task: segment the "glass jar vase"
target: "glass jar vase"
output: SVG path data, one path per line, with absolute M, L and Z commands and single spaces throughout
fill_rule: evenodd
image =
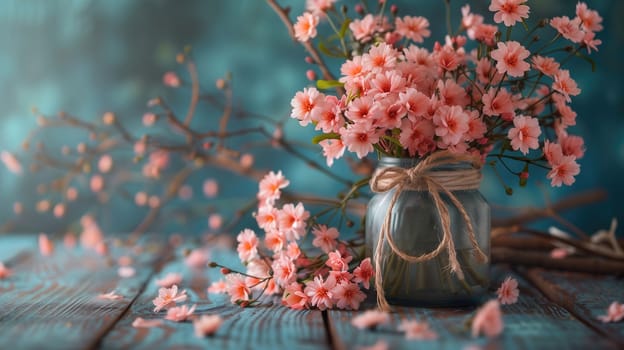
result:
M 478 189 L 450 191 L 463 207 L 472 224 L 476 244 L 488 259 L 484 261 L 477 258 L 474 242 L 470 241 L 466 219 L 461 214 L 456 204 L 445 194 L 441 192 L 440 197 L 448 209 L 449 226 L 458 262 L 463 274 L 463 279 L 449 269 L 449 254 L 445 248 L 438 255 L 426 261 L 410 263 L 393 252 L 385 241 L 379 259 L 384 294 L 388 303 L 397 305 L 418 306 L 459 306 L 479 303 L 488 288 L 489 280 L 490 222 L 490 206 Z M 368 204 L 366 220 L 366 244 L 367 254 L 374 263 L 374 256 L 382 227 L 387 215 L 391 215 L 387 233 L 400 251 L 411 256 L 418 256 L 434 251 L 440 244 L 444 235 L 440 212 L 428 190 L 403 189 L 397 198 L 391 213 L 387 212 L 397 188 L 385 192 L 375 194 Z M 408 169 L 418 165 L 419 159 L 383 157 L 379 162 L 377 171 L 387 167 L 397 167 Z M 471 169 L 472 165 L 469 161 L 435 167 L 432 171 L 443 171 L 447 174 L 457 173 L 461 177 L 461 170 Z

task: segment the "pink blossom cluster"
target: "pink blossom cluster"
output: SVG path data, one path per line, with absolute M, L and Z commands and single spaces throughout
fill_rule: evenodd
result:
M 282 295 L 283 304 L 294 309 L 301 309 L 315 307 L 322 310 L 336 307 L 342 309 L 358 309 L 361 303 L 366 297 L 361 287 L 369 289 L 373 270 L 369 257 L 358 264 L 352 263 L 353 256 L 345 244 L 338 239 L 339 234 L 338 229 L 321 225 L 309 228 L 308 223 L 310 215 L 302 203 L 277 205 L 282 190 L 290 183 L 281 173 L 270 172 L 260 181 L 258 197 L 259 206 L 255 216 L 258 225 L 264 232 L 264 237 L 260 238 L 252 229 L 245 229 L 237 236 L 239 257 L 246 266 L 246 272 L 236 272 L 224 267 L 225 281 L 218 281 L 209 288 L 209 292 L 223 292 L 228 293 L 232 302 L 245 306 L 253 303 L 262 295 Z M 314 249 L 307 251 L 301 247 L 310 229 L 314 237 L 311 243 Z
M 571 98 L 580 94 L 580 89 L 562 60 L 546 55 L 544 49 L 529 50 L 531 37 L 520 42 L 501 35 L 502 30 L 498 25 L 485 23 L 484 16 L 472 13 L 467 4 L 462 10 L 461 33 L 455 36 L 446 36 L 444 42 L 435 42 L 431 50 L 420 45 L 431 34 L 427 18 L 414 16 L 393 17 L 367 14 L 351 21 L 345 39 L 350 39 L 356 50 L 348 54 L 340 70 L 340 78 L 333 83 L 340 86 L 344 93 L 325 93 L 314 87 L 309 87 L 297 92 L 291 102 L 291 116 L 303 126 L 311 124 L 323 134 L 319 143 L 329 166 L 347 150 L 362 158 L 373 152 L 400 157 L 424 157 L 438 150 L 448 150 L 461 154 L 472 154 L 483 159 L 496 147 L 503 148 L 499 158 L 507 158 L 551 169 L 547 174 L 552 186 L 571 185 L 581 170 L 577 161 L 584 156 L 584 140 L 568 132 L 568 127 L 576 125 L 576 113 L 570 106 Z M 574 53 L 585 47 L 589 52 L 601 43 L 594 36 L 602 28 L 600 15 L 581 2 L 576 6 L 576 18 L 556 17 L 548 22 L 555 31 L 552 42 L 564 37 L 574 45 Z M 494 14 L 494 22 L 510 27 L 529 18 L 530 8 L 523 0 L 492 0 L 489 8 Z M 316 36 L 316 22 L 308 22 L 306 41 Z M 523 171 L 516 175 L 527 177 L 529 172 Z

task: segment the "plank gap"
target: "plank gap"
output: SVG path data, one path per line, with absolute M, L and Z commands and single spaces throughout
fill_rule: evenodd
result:
M 154 268 L 141 285 L 137 292 L 127 305 L 109 325 L 109 326 L 102 329 L 100 333 L 94 339 L 85 349 L 95 349 L 100 348 L 103 340 L 115 327 L 119 321 L 123 319 L 130 312 L 131 308 L 143 293 L 155 275 L 161 272 L 162 268 L 173 259 L 172 250 L 167 249 L 168 254 L 154 262 Z

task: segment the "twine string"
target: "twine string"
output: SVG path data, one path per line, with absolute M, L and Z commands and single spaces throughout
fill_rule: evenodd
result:
M 457 208 L 466 225 L 469 239 L 479 262 L 486 262 L 488 258 L 479 247 L 470 217 L 462 204 L 453 193 L 453 191 L 478 189 L 481 181 L 480 162 L 478 158 L 471 155 L 464 155 L 454 154 L 447 151 L 440 151 L 430 155 L 412 168 L 390 167 L 383 168 L 376 172 L 370 182 L 371 190 L 376 193 L 383 193 L 395 189 L 389 205 L 379 234 L 376 248 L 374 253 L 375 275 L 375 285 L 377 292 L 377 302 L 380 309 L 388 311 L 390 307 L 385 297 L 385 293 L 383 289 L 383 275 L 381 271 L 381 264 L 384 241 L 389 246 L 392 252 L 405 261 L 412 263 L 416 263 L 428 261 L 436 257 L 446 249 L 449 257 L 449 268 L 460 280 L 464 280 L 464 274 L 456 256 L 455 243 L 452 237 L 449 209 L 442 198 L 441 193 L 445 194 L 453 205 Z M 442 225 L 443 236 L 437 247 L 430 252 L 415 256 L 407 254 L 397 247 L 390 233 L 392 218 L 392 211 L 401 193 L 406 190 L 427 191 L 432 197 Z M 473 167 L 469 169 L 460 169 L 452 171 L 434 170 L 436 168 L 455 164 L 469 161 Z

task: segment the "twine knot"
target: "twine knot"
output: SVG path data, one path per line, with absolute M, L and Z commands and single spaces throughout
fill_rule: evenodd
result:
M 450 226 L 450 217 L 448 208 L 442 199 L 440 193 L 444 193 L 457 209 L 465 221 L 470 241 L 474 249 L 477 260 L 481 262 L 486 262 L 488 258 L 480 248 L 476 240 L 471 219 L 463 206 L 451 191 L 478 189 L 481 181 L 481 164 L 479 158 L 471 155 L 454 154 L 449 151 L 439 151 L 432 154 L 411 168 L 391 167 L 382 168 L 375 173 L 370 182 L 371 190 L 376 193 L 383 193 L 395 189 L 385 216 L 378 239 L 374 254 L 375 274 L 375 286 L 377 290 L 377 300 L 379 308 L 386 311 L 390 308 L 383 289 L 383 277 L 381 271 L 381 261 L 384 242 L 388 244 L 392 252 L 404 260 L 411 263 L 424 262 L 432 259 L 439 255 L 443 250 L 447 250 L 449 257 L 449 268 L 460 280 L 464 280 L 463 271 L 457 259 L 454 243 Z M 405 190 L 427 191 L 431 196 L 438 212 L 442 226 L 443 236 L 438 246 L 430 252 L 417 256 L 410 255 L 400 250 L 396 245 L 389 231 L 391 224 L 392 211 L 399 195 Z M 449 170 L 434 169 L 463 162 L 469 162 L 473 165 L 470 169 Z

